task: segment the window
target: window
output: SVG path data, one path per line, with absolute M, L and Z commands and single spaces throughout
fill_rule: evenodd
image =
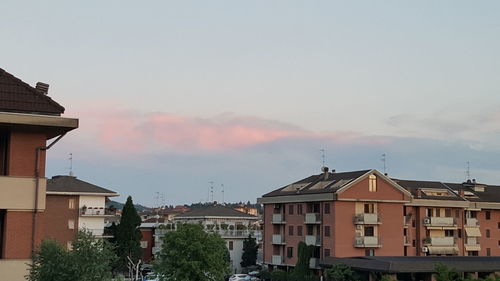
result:
M 294 211 L 294 205 L 289 205 L 289 215 L 293 215 Z
M 365 203 L 364 206 L 364 213 L 374 213 L 374 204 L 372 203 Z
M 451 217 L 452 216 L 451 213 L 452 215 L 452 210 L 450 208 L 446 208 L 445 211 L 445 217 Z
M 234 246 L 234 242 L 233 241 L 229 241 L 228 244 L 228 248 L 229 250 L 233 250 Z
M 416 239 L 412 240 L 412 247 L 416 247 L 416 240 L 414 240 Z
M 293 247 L 287 247 L 287 256 L 288 258 L 292 258 L 293 256 Z
M 365 252 L 365 256 L 375 256 L 375 250 L 373 249 L 366 249 Z
M 140 241 L 140 247 L 144 249 L 148 247 L 148 241 Z
M 330 249 L 324 249 L 324 257 L 330 257 Z
M 69 209 L 75 209 L 75 200 L 74 198 L 70 198 L 69 201 Z
M 486 248 L 486 254 L 487 256 L 491 256 L 491 249 L 490 248 Z
M 413 228 L 416 227 L 416 220 L 412 220 L 412 226 Z
M 364 236 L 370 236 L 370 237 L 374 236 L 374 227 L 372 226 L 365 226 L 364 229 Z
M 326 237 L 330 237 L 330 226 L 325 226 L 324 229 L 324 234 Z
M 491 218 L 491 212 L 490 211 L 486 211 L 485 214 L 485 218 L 486 220 L 490 220 Z
M 486 238 L 490 238 L 490 229 L 486 229 Z
M 289 236 L 293 236 L 294 228 L 293 226 L 289 226 Z
M 302 226 L 297 226 L 297 234 L 298 236 L 302 236 L 303 235 L 302 232 Z
M 445 237 L 454 237 L 454 230 L 445 230 Z
M 372 192 L 376 192 L 377 190 L 377 177 L 373 174 L 369 176 L 369 191 Z
M 435 211 L 436 217 L 441 217 L 441 209 L 437 208 Z
M 73 219 L 69 219 L 68 222 L 68 228 L 70 229 L 74 229 L 75 227 L 75 221 Z
M 427 211 L 427 215 L 428 217 L 432 217 L 433 215 L 433 209 L 432 208 L 428 208 Z
M 10 135 L 8 131 L 4 130 L 0 130 L 0 175 L 8 175 L 8 151 Z
M 313 225 L 308 225 L 306 226 L 307 230 L 307 235 L 313 235 Z
M 498 229 L 500 229 L 500 222 L 498 222 Z
M 330 203 L 325 203 L 324 208 L 324 213 L 326 214 L 330 214 Z
M 303 206 L 302 204 L 298 204 L 297 207 L 297 214 L 302 215 L 303 213 Z

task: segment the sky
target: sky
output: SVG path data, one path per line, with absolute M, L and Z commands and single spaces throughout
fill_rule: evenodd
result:
M 70 133 L 48 152 L 47 177 L 69 173 L 69 153 L 73 154 L 73 172 L 78 178 L 120 193 L 119 202 L 131 195 L 135 202 L 151 206 L 162 204 L 172 205 L 215 200 L 221 202 L 254 201 L 263 194 L 320 171 L 325 150 L 325 165 L 338 171 L 373 169 L 383 171 L 382 153 L 386 155 L 386 173 L 396 178 L 461 182 L 466 179 L 467 161 L 470 167 L 470 176 L 483 183 L 500 184 L 500 1 L 434 1 L 294 1 L 221 1 L 17 1 L 5 0 L 0 3 L 0 67 L 31 85 L 39 81 L 50 83 L 49 95 L 66 108 L 64 116 L 78 118 L 81 126 Z

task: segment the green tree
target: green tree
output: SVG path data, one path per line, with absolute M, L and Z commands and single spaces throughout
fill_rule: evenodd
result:
M 296 264 L 291 274 L 290 279 L 294 281 L 313 280 L 314 278 L 311 271 L 309 267 L 309 263 L 313 253 L 314 246 L 308 246 L 303 242 L 299 242 L 298 247 L 298 259 Z
M 462 281 L 463 279 L 459 273 L 452 269 L 449 269 L 446 265 L 442 264 L 438 264 L 435 266 L 436 274 L 436 281 Z
M 155 271 L 158 272 L 163 280 L 188 281 L 216 281 L 223 280 L 225 274 L 229 274 L 229 253 L 226 247 L 226 243 L 218 234 L 204 232 L 202 226 L 195 224 L 188 224 L 184 225 L 179 225 L 176 231 L 167 232 L 163 239 L 163 243 L 155 266 Z
M 354 281 L 359 279 L 357 275 L 350 267 L 343 264 L 339 264 L 335 265 L 331 268 L 327 270 L 326 271 L 327 276 L 333 281 Z
M 280 270 L 273 270 L 271 273 L 271 280 L 274 281 L 287 281 L 288 277 L 288 273 L 286 271 Z
M 97 281 L 110 280 L 111 274 L 111 266 L 115 257 L 108 242 L 95 238 L 90 232 L 79 232 L 76 237 L 73 243 L 73 250 L 69 251 L 55 241 L 49 240 L 43 241 L 39 250 L 34 253 L 33 262 L 30 266 L 29 273 L 27 279 L 31 281 L 65 281 L 69 280 L 78 281 Z
M 140 216 L 138 215 L 133 203 L 131 196 L 128 196 L 127 200 L 123 208 L 120 223 L 117 225 L 115 235 L 116 253 L 119 258 L 116 266 L 118 270 L 123 271 L 128 268 L 129 258 L 135 263 L 137 263 L 141 256 L 142 252 L 140 246 L 140 240 L 142 235 L 139 229 L 141 222 Z
M 256 243 L 256 239 L 251 236 L 251 234 L 249 234 L 247 238 L 244 239 L 243 243 L 243 247 L 242 262 L 239 264 L 243 267 L 246 267 L 256 265 L 257 256 L 258 248 L 258 244 Z

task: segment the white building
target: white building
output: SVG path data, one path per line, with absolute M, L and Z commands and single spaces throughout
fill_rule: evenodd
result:
M 199 224 L 203 225 L 206 231 L 215 232 L 219 234 L 225 241 L 230 254 L 230 261 L 231 271 L 235 273 L 241 272 L 241 259 L 243 252 L 243 242 L 250 234 L 256 239 L 258 244 L 262 239 L 262 234 L 259 228 L 259 221 L 258 217 L 244 213 L 223 205 L 215 204 L 204 208 L 194 210 L 174 217 L 173 221 L 173 225 L 177 224 L 190 223 Z M 161 248 L 162 238 L 165 233 L 171 230 L 172 225 L 157 228 L 155 232 L 155 246 L 153 249 L 154 254 Z

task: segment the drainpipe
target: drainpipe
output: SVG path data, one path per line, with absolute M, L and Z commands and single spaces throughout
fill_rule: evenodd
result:
M 37 210 L 38 205 L 39 185 L 40 169 L 40 165 L 39 160 L 41 151 L 45 151 L 49 149 L 65 136 L 66 133 L 62 133 L 64 134 L 59 135 L 54 141 L 47 146 L 37 147 L 35 150 L 35 203 L 33 212 L 32 223 L 32 251 L 34 252 L 35 248 L 35 244 L 36 224 L 36 215 L 38 212 L 38 208 Z

